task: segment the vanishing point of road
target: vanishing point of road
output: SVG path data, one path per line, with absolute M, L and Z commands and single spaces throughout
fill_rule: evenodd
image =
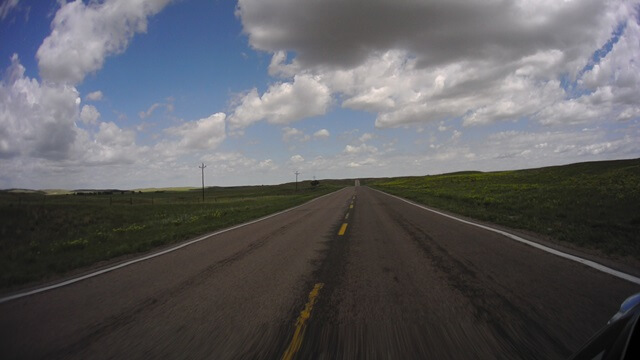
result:
M 563 359 L 575 351 L 607 321 L 627 296 L 640 291 L 639 285 L 529 246 L 500 234 L 426 210 L 367 187 L 356 186 L 340 190 L 273 217 L 211 236 L 176 250 L 53 289 L 0 302 L 0 353 L 4 359 L 130 359 L 163 358 L 198 359 L 414 359 L 494 359 Z

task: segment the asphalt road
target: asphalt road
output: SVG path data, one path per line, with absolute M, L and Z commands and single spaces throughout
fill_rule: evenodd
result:
M 0 353 L 3 359 L 57 358 L 126 359 L 151 358 L 212 359 L 301 358 L 352 358 L 514 359 L 567 358 L 604 324 L 627 296 L 640 291 L 639 286 L 482 229 L 432 213 L 365 187 L 351 187 L 324 197 L 286 213 L 206 239 L 179 250 L 53 290 L 0 303 Z

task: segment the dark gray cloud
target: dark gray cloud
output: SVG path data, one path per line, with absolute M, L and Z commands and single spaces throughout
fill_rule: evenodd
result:
M 470 60 L 498 59 L 510 62 L 546 49 L 562 49 L 568 57 L 576 57 L 580 52 L 580 47 L 599 40 L 597 35 L 608 3 L 600 0 L 568 1 L 541 1 L 537 2 L 501 0 L 476 2 L 464 0 L 404 1 L 390 0 L 336 0 L 314 1 L 280 0 L 239 0 L 238 12 L 251 44 L 258 49 L 268 51 L 289 50 L 295 52 L 299 61 L 305 66 L 324 65 L 350 68 L 362 63 L 373 53 L 395 49 L 404 50 L 417 58 L 420 67 Z

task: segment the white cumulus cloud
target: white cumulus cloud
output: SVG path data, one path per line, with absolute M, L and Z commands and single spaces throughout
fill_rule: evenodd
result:
M 112 122 L 98 123 L 100 115 L 97 109 L 91 105 L 84 105 L 80 111 L 80 99 L 76 88 L 66 85 L 58 85 L 47 82 L 41 83 L 24 75 L 25 68 L 20 64 L 18 57 L 14 55 L 10 66 L 0 84 L 0 158 L 5 166 L 21 162 L 35 162 L 42 169 L 54 169 L 65 168 L 71 174 L 76 166 L 126 164 L 133 163 L 138 155 L 142 154 L 146 149 L 135 144 L 135 132 L 122 129 Z M 88 131 L 76 126 L 77 121 L 98 126 L 96 131 Z
M 305 142 L 309 140 L 310 140 L 310 136 L 305 134 L 304 132 L 298 129 L 289 127 L 284 127 L 282 130 L 282 140 L 285 142 L 289 142 L 295 140 L 299 142 Z
M 77 90 L 73 87 L 39 82 L 24 75 L 25 69 L 20 62 L 18 56 L 13 54 L 11 65 L 0 83 L 0 157 L 13 157 L 19 155 L 58 160 L 67 158 L 72 145 L 76 137 L 76 130 L 75 121 L 79 112 L 80 99 Z
M 327 110 L 331 100 L 329 89 L 315 77 L 306 75 L 300 75 L 294 77 L 293 82 L 278 83 L 270 86 L 266 92 L 260 96 L 255 88 L 241 98 L 229 118 L 229 124 L 232 129 L 240 129 L 258 121 L 264 120 L 274 124 L 287 124 L 305 118 L 324 114 Z
M 84 105 L 80 113 L 80 119 L 86 124 L 96 124 L 100 116 L 100 114 L 96 107 L 92 105 Z
M 88 3 L 81 1 L 63 2 L 61 7 L 56 13 L 51 25 L 52 29 L 51 33 L 43 42 L 36 53 L 42 78 L 49 81 L 60 83 L 77 84 L 81 82 L 87 74 L 94 72 L 102 68 L 104 61 L 107 56 L 123 52 L 134 34 L 146 32 L 147 26 L 147 18 L 156 14 L 168 4 L 170 0 L 106 0 L 102 2 L 92 1 Z
M 289 161 L 293 164 L 299 164 L 303 162 L 304 162 L 305 158 L 298 154 L 291 156 Z
M 95 137 L 98 142 L 105 145 L 120 146 L 129 146 L 135 144 L 135 133 L 132 131 L 125 131 L 118 127 L 115 123 L 111 122 L 103 122 L 100 124 L 99 131 Z
M 330 137 L 330 132 L 326 129 L 322 129 L 317 131 L 313 134 L 314 139 L 315 138 L 319 138 L 318 139 L 322 138 L 326 138 Z
M 208 117 L 195 121 L 188 122 L 176 127 L 167 128 L 165 131 L 169 134 L 180 138 L 178 145 L 182 150 L 194 150 L 215 149 L 226 138 L 225 125 L 226 114 L 222 113 L 215 113 Z
M 98 90 L 90 93 L 86 95 L 85 99 L 91 101 L 99 101 L 103 99 L 103 92 Z
M 376 147 L 368 145 L 363 143 L 357 146 L 347 145 L 346 146 L 344 150 L 344 153 L 349 154 L 354 154 L 371 153 L 375 153 L 379 150 Z
M 370 133 L 364 133 L 364 134 L 360 136 L 358 140 L 361 142 L 365 142 L 371 140 L 375 138 L 375 135 Z

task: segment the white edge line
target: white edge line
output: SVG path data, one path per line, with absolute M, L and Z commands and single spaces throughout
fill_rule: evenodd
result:
M 120 264 L 64 281 L 55 284 L 8 296 L 0 299 L 0 304 L 6 302 L 28 296 L 62 287 L 78 282 L 109 272 L 140 262 L 154 258 L 177 250 L 212 237 L 271 218 L 294 210 L 315 201 L 345 189 L 343 188 L 310 200 L 304 203 L 291 208 L 244 223 L 201 236 L 165 250 L 128 261 Z
M 605 266 L 596 262 L 578 257 L 540 244 L 523 238 L 513 234 L 487 226 L 462 219 L 421 205 L 400 197 L 372 188 L 371 189 L 379 192 L 420 208 L 454 220 L 500 234 L 511 239 L 525 244 L 552 254 L 563 258 L 577 262 L 597 270 L 630 282 L 640 285 L 640 278 L 634 276 Z

